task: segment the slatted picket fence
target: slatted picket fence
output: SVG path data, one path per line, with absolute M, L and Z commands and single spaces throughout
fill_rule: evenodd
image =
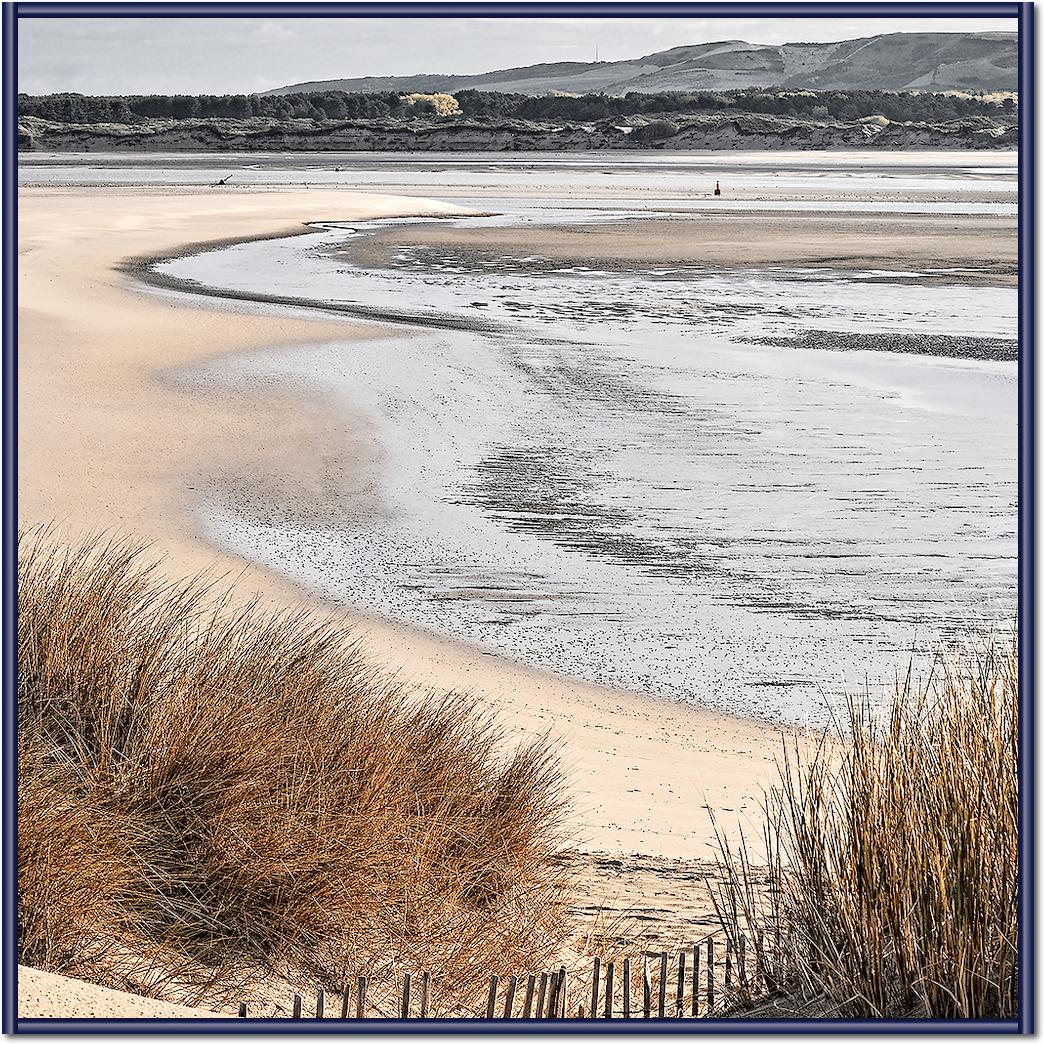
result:
M 748 1002 L 773 990 L 772 955 L 766 951 L 762 933 L 752 945 L 743 935 L 734 939 L 717 932 L 674 954 L 665 951 L 647 952 L 615 962 L 595 957 L 593 971 L 571 972 L 564 966 L 521 975 L 490 976 L 484 1005 L 469 1016 L 453 1005 L 455 1017 L 528 1020 L 585 1019 L 692 1019 L 719 1015 L 742 1002 Z M 429 970 L 418 975 L 404 973 L 395 995 L 395 1011 L 390 1013 L 387 995 L 379 1008 L 367 998 L 372 982 L 363 974 L 333 995 L 340 1001 L 328 1004 L 328 993 L 321 988 L 306 1009 L 303 995 L 295 995 L 292 1019 L 437 1018 L 433 992 L 438 982 Z M 240 1018 L 260 1013 L 261 1004 L 239 1003 Z

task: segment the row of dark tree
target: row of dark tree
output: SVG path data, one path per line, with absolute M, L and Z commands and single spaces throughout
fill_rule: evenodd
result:
M 724 92 L 708 91 L 647 94 L 631 93 L 621 97 L 593 94 L 576 97 L 557 95 L 533 97 L 466 90 L 455 94 L 464 114 L 509 117 L 537 120 L 589 121 L 631 115 L 679 115 L 732 109 L 740 111 L 789 116 L 827 116 L 848 120 L 879 114 L 893 120 L 938 122 L 974 115 L 995 116 L 1015 108 L 1013 100 L 998 102 L 985 96 L 961 96 L 926 93 L 899 93 L 880 91 L 839 91 L 797 92 L 755 88 Z
M 251 117 L 320 119 L 377 118 L 414 113 L 395 92 L 362 94 L 332 91 L 311 94 L 265 95 L 197 95 L 89 96 L 77 94 L 59 94 L 39 96 L 18 95 L 18 108 L 20 116 L 35 116 L 57 122 L 74 123 L 94 123 L 101 122 L 132 123 L 154 118 L 176 119 L 213 118 L 245 119 Z
M 679 115 L 726 110 L 790 116 L 827 117 L 849 120 L 878 114 L 892 120 L 938 122 L 972 116 L 997 116 L 1016 111 L 1013 99 L 926 93 L 897 93 L 881 91 L 839 91 L 795 92 L 756 88 L 724 92 L 701 91 L 651 94 L 631 93 L 621 97 L 600 94 L 531 96 L 461 89 L 454 95 L 465 117 L 585 122 L 635 115 Z M 275 95 L 163 95 L 104 97 L 64 94 L 18 97 L 19 114 L 68 123 L 136 123 L 152 118 L 297 118 L 331 120 L 414 116 L 425 110 L 423 104 L 410 103 L 395 92 L 364 93 L 324 92 Z

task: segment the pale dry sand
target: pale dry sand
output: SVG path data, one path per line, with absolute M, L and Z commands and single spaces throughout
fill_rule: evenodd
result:
M 206 569 L 237 572 L 244 595 L 259 593 L 280 603 L 303 601 L 309 595 L 204 543 L 192 519 L 193 486 L 203 483 L 215 458 L 262 483 L 296 484 L 304 497 L 317 496 L 342 473 L 379 465 L 379 453 L 360 429 L 358 446 L 332 454 L 325 440 L 330 406 L 289 395 L 178 387 L 166 373 L 223 353 L 379 334 L 379 327 L 304 314 L 227 309 L 207 300 L 142 291 L 118 268 L 127 258 L 174 251 L 186 244 L 299 229 L 305 221 L 453 211 L 453 206 L 424 200 L 364 195 L 340 190 L 204 191 L 197 190 L 29 189 L 20 193 L 19 236 L 19 516 L 22 527 L 57 520 L 68 539 L 109 528 L 151 542 L 178 576 Z M 498 706 L 507 721 L 527 733 L 550 731 L 560 739 L 575 798 L 574 834 L 585 849 L 704 859 L 714 852 L 708 805 L 728 821 L 741 811 L 753 811 L 763 783 L 772 781 L 779 737 L 771 726 L 550 676 L 418 631 L 358 618 L 371 657 L 420 685 L 474 691 Z
M 357 444 L 332 452 L 326 436 L 333 422 L 329 404 L 267 389 L 264 394 L 178 385 L 169 373 L 224 353 L 381 335 L 381 328 L 304 312 L 295 314 L 145 290 L 121 269 L 128 258 L 175 252 L 186 244 L 290 232 L 309 221 L 452 212 L 452 204 L 332 190 L 235 191 L 112 189 L 22 189 L 19 198 L 19 526 L 56 523 L 66 540 L 110 530 L 152 543 L 171 574 L 234 574 L 244 598 L 255 594 L 276 605 L 309 605 L 319 613 L 343 611 L 204 542 L 193 520 L 194 488 L 204 485 L 216 459 L 260 485 L 275 484 L 304 499 L 320 496 L 346 473 L 360 478 L 380 463 L 379 449 L 360 425 Z M 582 857 L 578 919 L 614 924 L 634 913 L 660 939 L 690 934 L 707 918 L 706 861 L 715 852 L 709 807 L 729 826 L 756 809 L 762 786 L 773 781 L 780 736 L 771 726 L 542 674 L 451 641 L 383 622 L 354 616 L 370 657 L 420 686 L 473 691 L 496 706 L 520 737 L 548 731 L 560 741 L 575 806 L 569 827 L 581 852 L 605 854 Z M 92 1018 L 149 1002 L 75 984 L 47 1002 L 47 982 L 33 973 L 28 1004 L 58 1004 L 62 1015 L 92 1007 Z
M 194 1008 L 113 990 L 48 972 L 18 965 L 18 1018 L 24 1019 L 168 1018 L 172 1019 L 229 1017 L 201 1008 Z

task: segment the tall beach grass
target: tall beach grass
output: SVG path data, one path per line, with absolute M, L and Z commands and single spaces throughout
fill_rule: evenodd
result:
M 782 763 L 780 786 L 767 796 L 764 809 L 764 859 L 745 843 L 722 845 L 724 880 L 715 897 L 725 930 L 754 940 L 777 1001 L 761 1007 L 761 1014 L 818 1014 L 873 1018 L 910 1016 L 954 1019 L 1015 1017 L 1018 1003 L 1018 665 L 1016 643 L 991 640 L 967 645 L 946 661 L 941 659 L 925 685 L 914 686 L 909 672 L 886 713 L 875 712 L 864 699 L 849 702 L 847 721 L 811 748 L 791 744 Z
M 200 1000 L 268 975 L 338 986 L 360 972 L 392 981 L 398 967 L 439 969 L 441 995 L 466 1011 L 493 971 L 546 965 L 562 940 L 561 781 L 554 753 L 542 740 L 509 750 L 495 721 L 464 695 L 414 694 L 366 663 L 347 629 L 309 616 L 242 605 L 201 582 L 170 582 L 140 548 L 113 541 L 64 548 L 39 531 L 23 541 L 19 554 L 18 735 L 19 961 L 115 986 Z
M 171 581 L 141 548 L 114 541 L 64 547 L 44 530 L 24 539 L 19 556 L 18 802 L 19 958 L 24 963 L 112 986 L 191 1002 L 236 999 L 247 988 L 286 997 L 292 989 L 338 988 L 365 972 L 372 1014 L 393 1014 L 400 972 L 431 969 L 438 979 L 436 1016 L 481 1013 L 490 975 L 538 971 L 560 958 L 570 934 L 563 784 L 554 751 L 542 740 L 514 748 L 489 714 L 467 696 L 412 691 L 365 662 L 348 630 L 327 619 L 238 603 L 235 591 L 198 581 Z M 1018 670 L 1014 643 L 967 645 L 918 686 L 908 673 L 886 713 L 854 699 L 836 730 L 789 744 L 780 765 L 780 785 L 765 798 L 764 837 L 756 847 L 725 842 L 713 898 L 736 953 L 741 935 L 772 997 L 756 996 L 742 977 L 725 1000 L 735 1015 L 1002 1017 L 1017 1008 Z M 570 969 L 581 978 L 589 972 L 586 949 Z

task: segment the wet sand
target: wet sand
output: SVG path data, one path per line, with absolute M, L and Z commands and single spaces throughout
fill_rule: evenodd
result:
M 298 508 L 293 497 L 262 496 L 233 474 L 216 477 L 202 510 L 213 540 L 344 602 L 572 677 L 796 725 L 823 722 L 827 703 L 868 682 L 886 698 L 896 667 L 966 624 L 969 608 L 1009 604 L 1015 540 L 1005 513 L 1013 487 L 1014 291 L 1008 286 L 969 285 L 939 241 L 940 269 L 928 286 L 922 271 L 834 270 L 835 240 L 813 234 L 824 219 L 814 206 L 773 216 L 773 225 L 818 246 L 819 269 L 761 265 L 730 271 L 699 264 L 691 240 L 713 216 L 634 221 L 638 246 L 678 260 L 640 265 L 626 261 L 629 194 L 608 223 L 605 210 L 554 205 L 523 194 L 494 217 L 317 230 L 309 236 L 242 244 L 167 262 L 154 269 L 167 287 L 258 301 L 289 302 L 414 324 L 417 333 L 386 341 L 242 356 L 184 374 L 186 383 L 307 385 L 372 419 L 383 454 L 368 495 Z M 566 263 L 540 251 L 543 236 L 568 239 L 583 255 Z M 411 247 L 418 232 L 457 240 L 454 246 Z M 510 249 L 471 248 L 469 237 L 490 233 Z M 734 264 L 748 245 L 742 239 L 728 258 Z
M 543 255 L 560 265 L 590 263 L 593 257 L 607 271 L 654 265 L 693 264 L 726 270 L 747 268 L 752 265 L 851 271 L 905 272 L 944 269 L 939 281 L 1004 286 L 1017 285 L 1016 219 L 994 215 L 822 214 L 785 214 L 738 212 L 728 214 L 703 213 L 696 217 L 679 217 L 552 227 L 527 227 L 521 236 L 517 227 L 461 227 L 422 225 L 401 227 L 370 237 L 352 251 L 356 262 L 383 265 L 392 251 L 411 246 L 459 251 L 472 257 L 497 255 L 512 251 Z

